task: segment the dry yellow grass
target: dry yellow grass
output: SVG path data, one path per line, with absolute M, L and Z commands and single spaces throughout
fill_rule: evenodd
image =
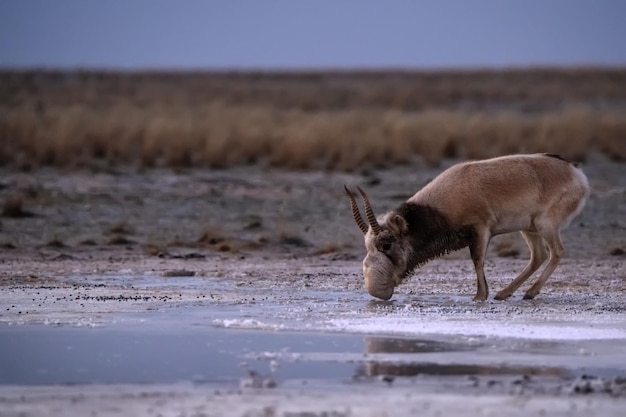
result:
M 25 168 L 41 165 L 74 166 L 96 166 L 133 163 L 148 167 L 157 166 L 226 168 L 231 166 L 256 163 L 292 169 L 328 169 L 351 170 L 407 163 L 417 156 L 436 166 L 445 157 L 474 159 L 519 152 L 554 152 L 581 161 L 594 148 L 617 160 L 626 161 L 626 72 L 622 69 L 539 69 L 500 71 L 267 73 L 212 73 L 0 72 L 0 163 Z

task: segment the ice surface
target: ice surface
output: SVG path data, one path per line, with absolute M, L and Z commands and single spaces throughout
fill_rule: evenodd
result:
M 378 334 L 393 334 L 410 336 L 415 335 L 448 335 L 485 336 L 532 339 L 557 340 L 581 340 L 626 339 L 626 327 L 599 327 L 589 324 L 575 322 L 571 323 L 536 324 L 530 323 L 519 324 L 500 321 L 450 320 L 421 320 L 417 318 L 391 315 L 383 317 L 333 319 L 328 322 L 330 328 L 339 331 L 348 332 Z

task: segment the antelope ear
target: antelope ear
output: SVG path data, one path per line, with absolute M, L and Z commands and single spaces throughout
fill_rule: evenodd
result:
M 398 236 L 402 236 L 408 232 L 408 225 L 405 219 L 401 215 L 397 214 L 393 214 L 387 221 L 388 226 L 394 235 Z

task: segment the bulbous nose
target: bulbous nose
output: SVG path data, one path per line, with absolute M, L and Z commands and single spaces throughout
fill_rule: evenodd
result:
M 368 293 L 372 296 L 382 300 L 386 301 L 392 298 L 394 290 L 393 288 L 389 288 L 382 290 L 380 288 L 376 287 L 370 287 L 366 286 Z
M 388 300 L 393 296 L 394 288 L 392 281 L 387 278 L 384 273 L 381 272 L 372 261 L 368 255 L 363 262 L 363 271 L 366 289 L 371 296 L 384 300 Z

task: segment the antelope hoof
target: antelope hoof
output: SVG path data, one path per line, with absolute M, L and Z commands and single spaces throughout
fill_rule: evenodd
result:
M 500 292 L 494 296 L 495 301 L 496 300 L 502 301 L 508 299 L 510 296 L 510 294 L 507 294 Z
M 486 300 L 486 296 L 477 294 L 473 297 L 473 301 L 477 301 L 482 302 Z
M 527 292 L 523 297 L 524 300 L 531 300 L 535 298 L 536 294 L 532 294 Z

